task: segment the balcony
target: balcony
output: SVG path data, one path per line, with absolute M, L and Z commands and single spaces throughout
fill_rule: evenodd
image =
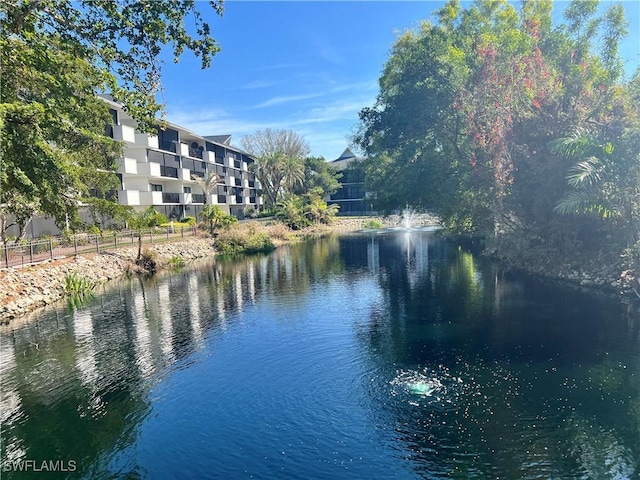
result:
M 161 177 L 161 165 L 157 163 L 153 162 L 148 163 L 138 163 L 137 167 L 138 171 L 138 174 L 153 177 Z
M 158 137 L 154 135 L 150 135 L 145 133 L 135 133 L 135 140 L 136 146 L 144 147 L 149 148 L 153 148 L 158 149 Z
M 118 202 L 122 205 L 136 206 L 141 204 L 140 201 L 140 192 L 137 190 L 122 190 L 118 192 Z
M 112 125 L 112 139 L 119 141 L 124 141 L 130 143 L 136 143 L 136 134 L 134 128 L 126 125 Z
M 118 173 L 125 174 L 131 174 L 135 175 L 138 173 L 137 162 L 135 159 L 124 157 L 119 160 Z
M 148 206 L 151 205 L 159 205 L 163 203 L 163 192 L 159 191 L 143 191 L 139 193 L 140 201 L 140 205 Z
M 205 151 L 204 150 L 202 159 L 208 163 L 216 163 L 215 155 L 214 152 L 210 151 Z
M 164 177 L 174 178 L 178 179 L 178 169 L 174 167 L 169 167 L 162 165 L 160 165 L 160 175 Z
M 162 203 L 168 203 L 179 204 L 180 202 L 180 194 L 178 193 L 161 192 L 162 194 Z
M 178 179 L 185 181 L 190 181 L 191 179 L 191 170 L 187 168 L 179 168 L 178 171 Z

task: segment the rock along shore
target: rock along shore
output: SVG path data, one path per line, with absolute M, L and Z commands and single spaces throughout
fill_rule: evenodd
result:
M 89 280 L 96 285 L 118 278 L 135 271 L 134 259 L 137 254 L 137 247 L 126 247 L 118 250 L 50 260 L 39 264 L 18 268 L 11 268 L 0 270 L 0 323 L 8 323 L 12 319 L 65 297 L 65 275 L 74 273 Z M 213 256 L 215 252 L 211 238 L 195 238 L 191 237 L 182 241 L 167 243 L 159 243 L 145 248 L 154 251 L 158 262 L 162 265 L 172 257 L 179 256 L 186 261 Z

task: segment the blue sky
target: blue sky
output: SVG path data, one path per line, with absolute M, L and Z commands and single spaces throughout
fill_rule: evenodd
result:
M 230 0 L 225 3 L 225 12 L 222 18 L 207 13 L 214 37 L 222 48 L 209 69 L 201 70 L 198 60 L 186 53 L 177 65 L 167 62 L 163 70 L 164 99 L 166 103 L 167 119 L 202 135 L 217 134 L 233 134 L 232 143 L 238 145 L 242 136 L 267 128 L 291 129 L 304 136 L 310 145 L 312 154 L 333 161 L 348 145 L 348 136 L 354 129 L 361 109 L 374 103 L 377 92 L 377 81 L 397 35 L 407 29 L 413 29 L 442 5 L 441 1 L 329 1 L 323 2 L 301 1 L 246 1 Z M 630 25 L 630 35 L 624 43 L 622 56 L 635 66 L 640 62 L 640 2 L 628 0 L 624 3 Z M 556 2 L 555 11 L 561 11 L 567 3 Z M 208 3 L 202 2 L 199 9 L 204 12 L 208 10 Z

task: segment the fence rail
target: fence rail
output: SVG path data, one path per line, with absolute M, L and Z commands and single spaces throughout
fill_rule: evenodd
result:
M 29 239 L 16 243 L 0 244 L 0 268 L 35 264 L 52 259 L 91 253 L 128 246 L 133 246 L 137 245 L 139 233 L 142 238 L 143 244 L 151 244 L 196 235 L 196 227 L 176 227 L 148 229 L 141 232 L 129 230 L 103 234 L 77 234 L 69 236 L 57 236 L 44 239 Z

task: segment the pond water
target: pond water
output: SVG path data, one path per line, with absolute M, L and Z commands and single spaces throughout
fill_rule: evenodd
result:
M 523 276 L 509 276 L 432 232 L 400 231 L 324 238 L 282 248 L 268 256 L 202 262 L 180 272 L 116 283 L 80 309 L 54 308 L 41 313 L 35 323 L 3 330 L 0 339 L 2 453 L 3 478 L 42 478 L 41 469 L 59 470 L 46 478 L 253 478 L 272 479 L 455 478 L 565 478 L 616 479 L 640 477 L 640 332 L 638 314 L 607 298 Z

